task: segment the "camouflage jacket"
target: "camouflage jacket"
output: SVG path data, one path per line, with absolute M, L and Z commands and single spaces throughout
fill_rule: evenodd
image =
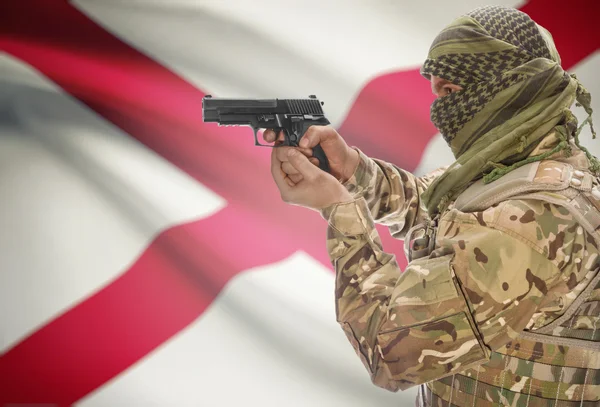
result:
M 597 406 L 600 399 L 600 353 L 588 350 L 565 352 L 564 347 L 520 340 L 519 333 L 546 325 L 560 316 L 597 273 L 600 262 L 598 245 L 563 207 L 537 200 L 507 200 L 480 212 L 464 213 L 451 206 L 440 216 L 434 252 L 427 257 L 412 261 L 402 273 L 394 255 L 383 250 L 375 223 L 387 225 L 394 237 L 402 239 L 413 225 L 424 222 L 428 216 L 419 196 L 444 169 L 420 178 L 389 163 L 368 158 L 359 149 L 360 163 L 354 175 L 344 184 L 355 197 L 353 202 L 336 204 L 323 210 L 322 215 L 328 222 L 328 251 L 336 272 L 336 317 L 342 328 L 376 385 L 394 391 L 425 383 L 420 390 L 423 405 L 469 405 L 554 406 L 558 400 L 583 406 Z M 557 331 L 583 329 L 591 341 L 600 341 L 600 298 L 592 298 L 587 314 L 574 317 Z M 587 159 L 580 153 L 568 158 L 552 158 L 569 161 L 576 168 L 587 169 Z

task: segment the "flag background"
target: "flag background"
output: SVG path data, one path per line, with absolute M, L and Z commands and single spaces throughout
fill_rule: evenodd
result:
M 254 148 L 250 128 L 222 128 L 201 122 L 201 100 L 205 93 L 223 97 L 302 98 L 314 93 L 325 102 L 325 114 L 351 146 L 420 174 L 451 162 L 451 154 L 429 121 L 430 85 L 417 74 L 432 39 L 453 18 L 487 2 L 477 0 L 418 2 L 411 1 L 183 0 L 7 0 L 0 5 L 0 403 L 17 403 L 90 406 L 214 406 L 257 405 L 396 406 L 413 405 L 415 390 L 394 394 L 371 385 L 367 374 L 334 320 L 333 273 L 325 248 L 325 221 L 312 211 L 283 204 L 269 173 L 269 149 Z M 592 0 L 554 1 L 498 1 L 494 3 L 521 8 L 552 33 L 566 70 L 575 73 L 592 94 L 595 111 L 600 111 L 600 37 L 593 27 L 599 6 Z M 401 246 L 381 227 L 384 247 L 406 265 Z M 581 140 L 598 156 L 600 152 L 587 127 Z

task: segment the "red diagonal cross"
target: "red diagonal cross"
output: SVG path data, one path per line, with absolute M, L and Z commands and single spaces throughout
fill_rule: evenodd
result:
M 282 204 L 269 174 L 269 151 L 252 147 L 249 129 L 223 129 L 201 123 L 201 100 L 203 93 L 157 63 L 118 40 L 64 1 L 24 1 L 2 2 L 7 12 L 0 13 L 0 48 L 29 64 L 105 118 L 225 198 L 229 205 L 212 217 L 172 228 L 162 233 L 123 276 L 44 326 L 0 357 L 0 404 L 14 402 L 71 404 L 123 371 L 197 318 L 232 276 L 248 268 L 280 260 L 301 249 L 327 265 L 328 261 L 324 246 L 325 223 L 315 213 Z M 415 70 L 380 76 L 367 85 L 359 95 L 340 131 L 351 143 L 359 146 L 368 154 L 386 159 L 408 169 L 414 169 L 425 147 L 435 132 L 428 120 L 429 88 Z M 593 13 L 579 13 L 573 25 L 559 3 L 535 0 L 523 8 L 537 21 L 552 31 L 563 57 L 563 65 L 567 69 L 599 47 L 594 35 L 578 35 L 576 44 L 561 39 L 573 35 L 564 28 L 584 34 L 591 30 Z M 401 253 L 400 244 L 383 233 L 386 250 Z M 591 7 L 592 0 L 577 0 L 569 3 L 570 9 Z

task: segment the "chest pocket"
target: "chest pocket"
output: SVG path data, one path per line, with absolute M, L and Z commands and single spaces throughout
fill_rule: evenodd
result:
M 389 308 L 389 314 L 378 335 L 377 350 L 385 362 L 384 367 L 388 376 L 399 384 L 400 389 L 423 383 L 458 372 L 487 360 L 490 352 L 483 344 L 474 323 L 465 298 L 452 270 L 451 264 L 454 254 L 434 258 L 423 258 L 412 261 L 403 274 L 395 288 Z M 421 349 L 420 353 L 415 353 L 414 349 Z

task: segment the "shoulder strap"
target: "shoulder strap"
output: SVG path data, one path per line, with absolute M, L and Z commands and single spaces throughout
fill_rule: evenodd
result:
M 525 165 L 488 184 L 484 184 L 481 178 L 458 196 L 453 207 L 463 212 L 471 212 L 484 210 L 493 205 L 509 199 L 536 199 L 563 206 L 570 211 L 580 224 L 600 242 L 600 188 L 595 184 L 593 175 L 583 171 L 574 169 L 570 164 L 551 160 L 546 160 Z
M 573 168 L 570 164 L 550 160 L 527 164 L 510 172 L 499 179 L 488 184 L 484 184 L 481 178 L 459 195 L 454 204 L 455 209 L 465 212 L 472 212 L 486 209 L 493 205 L 518 195 L 541 191 L 554 191 L 566 189 L 569 185 L 574 174 Z

